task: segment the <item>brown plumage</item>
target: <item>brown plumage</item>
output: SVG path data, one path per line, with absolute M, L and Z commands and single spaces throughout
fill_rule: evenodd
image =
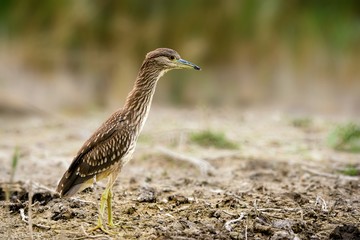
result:
M 74 159 L 69 168 L 61 179 L 57 189 L 61 196 L 72 196 L 77 192 L 91 185 L 95 180 L 97 181 L 109 175 L 110 173 L 119 171 L 125 163 L 124 158 L 127 154 L 131 152 L 135 145 L 132 135 L 134 135 L 134 128 L 129 125 L 125 115 L 121 109 L 112 115 L 84 144 Z
M 164 73 L 172 69 L 192 68 L 200 71 L 199 67 L 180 58 L 179 54 L 175 51 L 167 48 L 159 48 L 147 54 L 138 74 L 134 87 L 127 97 L 124 107 L 113 113 L 110 117 L 84 144 L 63 176 L 58 185 L 57 190 L 61 196 L 71 196 L 90 185 L 94 182 L 110 176 L 108 184 L 102 196 L 100 214 L 103 214 L 104 208 L 104 199 L 108 199 L 109 217 L 109 224 L 112 225 L 111 204 L 111 189 L 123 165 L 129 161 L 135 148 L 136 142 L 148 115 L 157 82 Z M 104 230 L 100 216 L 97 228 Z

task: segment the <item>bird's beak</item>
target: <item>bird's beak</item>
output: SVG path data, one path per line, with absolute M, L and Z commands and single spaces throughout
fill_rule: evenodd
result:
M 178 67 L 181 68 L 192 68 L 196 70 L 200 70 L 202 69 L 198 66 L 190 62 L 183 59 L 178 59 L 177 61 L 178 63 Z

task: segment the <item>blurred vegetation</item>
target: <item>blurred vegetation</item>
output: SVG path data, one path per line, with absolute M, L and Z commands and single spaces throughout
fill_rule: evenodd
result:
M 211 130 L 205 130 L 200 132 L 192 133 L 190 137 L 190 138 L 192 142 L 201 146 L 208 147 L 213 147 L 221 149 L 237 149 L 238 145 L 235 143 L 226 138 L 225 134 L 224 133 L 209 131 Z
M 7 185 L 5 185 L 5 199 L 6 201 L 10 201 L 10 197 L 11 193 L 9 189 L 9 185 L 11 185 L 14 181 L 15 173 L 18 166 L 19 159 L 20 157 L 19 148 L 17 147 L 15 147 L 14 152 L 12 156 L 11 166 L 10 175 L 9 184 Z
M 27 66 L 40 72 L 51 72 L 65 69 L 73 74 L 90 75 L 96 80 L 82 83 L 94 85 L 95 99 L 99 104 L 107 101 L 108 96 L 126 95 L 134 78 L 130 76 L 136 71 L 146 52 L 158 47 L 170 47 L 179 51 L 184 57 L 202 66 L 204 71 L 201 75 L 202 81 L 186 80 L 183 73 L 177 73 L 174 80 L 162 85 L 168 91 L 161 91 L 165 99 L 177 103 L 192 103 L 199 98 L 214 105 L 228 101 L 238 103 L 246 103 L 255 99 L 265 101 L 276 98 L 300 98 L 304 101 L 308 100 L 313 105 L 319 104 L 312 99 L 304 97 L 304 91 L 316 98 L 338 95 L 338 89 L 344 89 L 351 93 L 360 87 L 357 79 L 360 73 L 358 66 L 360 51 L 360 2 L 353 0 L 344 1 L 276 0 L 265 1 L 253 0 L 225 1 L 214 0 L 154 1 L 127 0 L 117 1 L 104 0 L 82 1 L 39 1 L 33 0 L 23 1 L 1 0 L 0 5 L 0 43 L 19 52 Z M 218 87 L 227 92 L 227 96 L 219 96 Z
M 233 46 L 237 45 L 239 41 L 256 46 L 261 44 L 264 48 L 257 48 L 261 54 L 269 54 L 263 50 L 273 51 L 265 45 L 272 45 L 278 40 L 280 44 L 284 41 L 296 51 L 298 46 L 305 45 L 309 42 L 317 41 L 326 48 L 332 51 L 353 54 L 353 48 L 359 50 L 360 30 L 360 3 L 356 1 L 322 1 L 298 0 L 282 1 L 278 0 L 266 1 L 247 0 L 239 1 L 189 1 L 191 0 L 174 2 L 164 1 L 142 1 L 138 0 L 116 1 L 58 1 L 54 0 L 44 1 L 31 0 L 27 1 L 2 0 L 0 4 L 0 15 L 2 34 L 16 39 L 29 38 L 37 42 L 39 46 L 47 42 L 56 47 L 64 50 L 79 51 L 92 50 L 97 48 L 111 50 L 117 45 L 124 49 L 133 48 L 141 59 L 145 52 L 159 45 L 180 45 L 187 34 L 205 39 L 209 48 L 213 50 L 203 57 L 205 61 L 214 61 L 227 57 L 233 53 Z M 201 19 L 198 15 L 201 10 Z
M 347 151 L 354 152 L 360 152 L 360 125 L 358 124 L 352 123 L 349 123 L 341 125 L 338 126 L 329 134 L 328 139 L 328 144 L 333 148 L 337 150 Z
M 291 120 L 292 127 L 293 126 L 299 128 L 308 129 L 313 123 L 312 119 L 307 117 L 302 117 L 298 118 L 295 118 Z
M 359 176 L 360 174 L 359 168 L 358 170 L 355 166 L 352 165 L 350 165 L 348 166 L 339 172 L 342 173 L 343 175 L 350 176 Z
M 18 165 L 20 156 L 19 147 L 15 147 L 14 152 L 12 158 L 11 167 L 10 182 L 11 184 L 14 180 L 15 173 Z

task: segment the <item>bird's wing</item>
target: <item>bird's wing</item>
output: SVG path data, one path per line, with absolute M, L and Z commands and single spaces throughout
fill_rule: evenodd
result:
M 113 152 L 111 148 L 117 145 L 114 138 L 118 135 L 117 140 L 122 140 L 121 135 L 127 135 L 128 133 L 124 123 L 124 118 L 120 118 L 114 114 L 86 141 L 73 160 L 67 171 L 65 173 L 59 183 L 57 190 L 61 195 L 70 196 L 76 193 L 81 188 L 81 184 L 91 179 L 96 175 L 109 168 L 113 163 L 111 159 Z M 123 151 L 119 152 L 119 156 L 116 158 L 121 158 L 121 154 L 125 153 L 127 146 L 122 144 Z

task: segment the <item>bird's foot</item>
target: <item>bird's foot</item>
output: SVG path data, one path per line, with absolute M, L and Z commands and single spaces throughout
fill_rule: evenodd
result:
M 112 221 L 108 223 L 108 225 L 110 228 L 114 228 L 120 225 L 120 221 L 119 223 L 115 223 Z
M 100 230 L 105 233 L 109 235 L 117 235 L 118 233 L 118 232 L 110 230 L 105 226 L 101 223 L 98 223 L 95 227 L 88 229 L 88 232 L 92 232 L 98 230 Z M 116 225 L 112 226 L 109 223 L 109 227 L 114 228 L 115 226 Z
M 120 221 L 116 223 L 115 224 L 113 219 L 111 209 L 108 214 L 109 214 L 108 217 L 109 215 L 108 220 L 108 224 L 106 225 L 110 228 L 115 228 L 120 226 L 121 229 L 123 224 L 121 221 Z

